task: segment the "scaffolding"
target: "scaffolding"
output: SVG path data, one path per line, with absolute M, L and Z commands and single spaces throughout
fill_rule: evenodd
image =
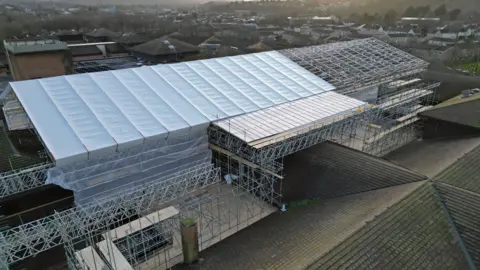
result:
M 423 125 L 416 114 L 423 111 L 436 103 L 435 96 L 435 90 L 440 83 L 421 80 L 421 73 L 427 68 L 428 63 L 383 42 L 373 38 L 363 39 L 308 47 L 283 50 L 282 53 L 300 65 L 336 87 L 335 91 L 370 103 L 373 109 L 358 121 L 356 129 L 350 138 L 342 138 L 340 143 L 373 155 L 382 156 L 416 139 Z
M 46 177 L 48 169 L 52 168 L 53 164 L 49 162 L 44 162 L 46 163 L 37 164 L 29 167 L 11 171 L 0 174 L 0 198 L 7 197 L 7 196 L 22 192 L 41 186 L 45 184 Z
M 336 91 L 343 94 L 346 94 L 359 88 L 366 86 L 390 82 L 402 77 L 421 72 L 427 68 L 428 63 L 385 43 L 374 38 L 369 38 L 343 42 L 333 43 L 315 46 L 283 50 L 282 53 L 298 64 L 336 87 Z
M 231 133 L 234 123 L 225 129 L 214 123 L 208 129 L 208 141 L 212 160 L 173 166 L 167 175 L 153 175 L 150 181 L 131 185 L 112 194 L 107 192 L 105 196 L 87 197 L 91 201 L 41 219 L 9 229 L 0 235 L 0 267 L 8 270 L 8 266 L 59 246 L 64 247 L 69 269 L 167 269 L 182 261 L 182 248 L 180 226 L 182 220 L 191 219 L 198 225 L 199 249 L 203 250 L 277 210 L 274 205 L 282 205 L 283 158 L 287 156 L 325 141 L 330 140 L 370 153 L 381 155 L 413 139 L 419 123 L 416 113 L 430 107 L 436 83 L 424 82 L 417 75 L 426 68 L 426 63 L 374 39 L 362 40 L 282 51 L 291 59 L 338 87 L 337 92 L 368 102 L 369 106 L 332 115 L 318 121 L 263 138 L 252 143 Z M 7 195 L 40 185 L 45 181 L 21 180 L 17 187 L 1 190 Z M 72 183 L 76 182 L 78 177 L 72 173 Z M 243 130 L 247 133 L 255 130 Z
M 215 152 L 214 156 L 216 161 L 226 165 L 224 175 L 237 175 L 233 182 L 220 181 L 216 172 L 217 179 L 205 188 L 199 188 L 185 196 L 178 197 L 174 200 L 149 202 L 148 210 L 144 208 L 134 208 L 128 218 L 117 219 L 109 224 L 110 231 L 89 229 L 83 237 L 75 237 L 64 229 L 62 233 L 67 240 L 63 242 L 67 257 L 69 269 L 101 269 L 106 265 L 114 269 L 167 269 L 183 261 L 180 226 L 182 220 L 190 219 L 196 222 L 198 228 L 199 250 L 203 250 L 272 213 L 277 210 L 271 204 L 275 196 L 274 188 L 268 175 L 220 152 Z M 104 204 L 98 204 L 100 208 Z
M 216 163 L 224 162 L 227 175 L 235 175 L 234 181 L 222 181 L 220 174 L 221 168 L 217 168 L 211 163 L 204 163 L 161 179 L 152 184 L 139 187 L 135 187 L 118 194 L 92 201 L 89 205 L 75 207 L 35 221 L 5 231 L 0 240 L 0 257 L 2 265 L 10 265 L 49 250 L 58 246 L 63 246 L 66 252 L 70 269 L 101 269 L 102 264 L 117 269 L 112 263 L 126 263 L 136 269 L 166 269 L 182 261 L 182 251 L 179 222 L 186 218 L 196 220 L 199 230 L 200 250 L 203 250 L 277 210 L 271 203 L 280 196 L 275 192 L 272 177 L 268 172 L 260 168 L 252 168 L 250 163 L 244 164 L 234 157 L 218 152 L 214 152 Z M 144 222 L 136 222 L 136 233 L 129 234 L 121 239 L 113 239 L 105 233 L 114 230 L 122 234 L 122 226 L 130 226 L 143 217 Z M 174 207 L 179 213 L 166 218 L 158 212 L 169 207 Z M 88 260 L 99 260 L 93 268 Z
M 370 112 L 356 128 L 354 139 L 341 142 L 348 146 L 364 152 L 378 156 L 383 156 L 400 147 L 420 137 L 421 137 L 422 123 L 417 116 L 417 114 L 431 107 L 435 102 L 435 90 L 439 85 L 439 83 L 433 82 L 426 82 L 414 77 L 407 77 L 387 84 L 379 85 L 377 97 L 371 101 L 373 106 Z
M 214 169 L 212 164 L 201 164 L 158 180 L 155 185 L 139 186 L 131 189 L 127 192 L 108 198 L 104 197 L 101 201 L 92 201 L 89 205 L 69 209 L 44 218 L 9 229 L 3 233 L 4 239 L 1 245 L 4 249 L 7 264 L 11 264 L 40 253 L 62 244 L 71 239 L 77 239 L 94 232 L 107 229 L 110 225 L 132 217 L 140 213 L 146 213 L 155 205 L 168 202 L 218 182 L 218 170 Z

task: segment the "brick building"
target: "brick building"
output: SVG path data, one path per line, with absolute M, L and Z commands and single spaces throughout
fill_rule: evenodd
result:
M 72 73 L 72 60 L 71 55 L 66 43 L 56 40 L 37 40 L 33 41 L 4 41 L 5 50 L 11 74 L 16 81 L 55 76 L 70 74 Z

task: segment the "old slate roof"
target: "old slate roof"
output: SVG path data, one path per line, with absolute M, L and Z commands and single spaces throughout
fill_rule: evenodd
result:
M 473 150 L 468 153 L 456 162 L 435 177 L 434 181 L 443 183 L 447 184 L 479 194 L 480 194 L 480 146 Z
M 84 35 L 94 37 L 104 37 L 115 38 L 120 36 L 120 34 L 112 31 L 105 28 L 99 28 L 101 29 L 96 29 Z
M 254 51 L 259 51 L 257 52 L 264 51 L 268 51 L 273 49 L 261 41 L 259 42 L 254 44 L 246 48 L 249 50 Z
M 441 207 L 431 183 L 427 183 L 401 201 L 383 213 L 336 247 L 311 266 L 310 269 L 387 269 L 391 270 L 412 269 L 435 269 L 439 270 L 462 269 L 468 269 L 468 265 L 464 255 L 449 225 L 447 217 Z
M 480 267 L 480 174 L 480 146 L 464 156 L 433 179 L 436 186 L 451 216 L 456 228 L 460 235 L 471 257 L 477 268 Z
M 215 36 L 211 36 L 211 37 L 202 42 L 202 44 L 218 44 L 222 43 L 222 40 L 219 38 Z
M 426 176 L 416 173 L 386 160 L 351 149 L 332 142 L 326 142 L 304 150 L 284 158 L 284 170 L 285 178 L 282 183 L 283 187 L 284 199 L 288 201 L 309 198 L 332 198 L 408 183 L 425 180 Z
M 135 45 L 144 43 L 150 41 L 151 39 L 146 36 L 140 34 L 134 33 L 125 33 L 118 37 L 113 38 L 113 42 L 114 41 L 121 44 L 131 45 Z
M 200 51 L 200 48 L 196 46 L 190 44 L 176 39 L 168 36 L 165 36 L 160 38 L 141 44 L 132 48 L 132 52 L 133 51 L 147 55 L 155 56 L 172 54 L 179 53 L 196 52 Z
M 471 127 L 476 128 L 480 128 L 480 93 L 476 93 L 470 97 L 466 98 L 459 96 L 441 103 L 434 107 L 429 110 L 420 113 L 420 115 L 426 117 Z

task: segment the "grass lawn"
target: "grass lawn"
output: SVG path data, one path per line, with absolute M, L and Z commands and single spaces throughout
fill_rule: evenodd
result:
M 467 71 L 471 73 L 472 74 L 480 74 L 480 62 L 474 62 L 470 63 L 467 63 L 458 65 L 457 68 L 459 68 Z

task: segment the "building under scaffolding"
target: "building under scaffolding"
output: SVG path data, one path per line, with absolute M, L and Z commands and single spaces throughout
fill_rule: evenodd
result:
M 330 45 L 280 52 L 270 52 L 165 65 L 66 76 L 13 83 L 4 102 L 16 102 L 8 117 L 24 120 L 15 122 L 15 128 L 31 129 L 43 144 L 51 163 L 6 175 L 1 180 L 3 196 L 30 190 L 48 182 L 73 191 L 76 206 L 6 230 L 0 236 L 0 268 L 7 269 L 38 258 L 54 249 L 63 249 L 70 269 L 166 269 L 182 261 L 181 222 L 187 219 L 197 223 L 198 229 L 199 249 L 203 250 L 272 213 L 282 201 L 283 157 L 327 140 L 346 143 L 366 149 L 377 142 L 368 139 L 387 135 L 386 125 L 379 120 L 404 118 L 405 123 L 415 118 L 415 110 L 405 111 L 401 114 L 389 115 L 391 107 L 425 106 L 422 98 L 430 94 L 433 86 L 405 77 L 416 74 L 425 68 L 427 64 L 409 55 L 403 55 L 405 74 L 397 75 L 392 61 L 376 53 L 361 58 L 369 68 L 378 63 L 387 72 L 376 80 L 364 78 L 366 90 L 358 90 L 360 85 L 347 83 L 334 87 L 327 81 L 338 82 L 317 72 L 316 76 L 300 66 L 305 64 L 294 56 L 302 52 L 316 51 L 309 61 L 313 67 L 320 69 L 319 58 L 333 50 Z M 383 46 L 385 53 L 393 55 L 401 52 L 374 39 L 336 45 L 337 50 L 353 51 L 370 46 Z M 354 74 L 352 62 L 345 62 L 345 73 Z M 382 132 L 369 133 L 371 127 Z M 367 72 L 373 78 L 376 69 Z M 285 54 L 300 64 L 293 63 Z
M 341 142 L 346 145 L 368 153 L 382 156 L 415 139 L 421 127 L 417 114 L 429 108 L 435 101 L 435 89 L 440 83 L 421 80 L 421 73 L 426 70 L 428 63 L 376 39 L 370 38 L 308 47 L 284 50 L 282 53 L 301 66 L 305 68 L 336 87 L 336 92 L 370 103 L 372 107 L 371 112 L 359 123 L 356 131 L 350 139 Z

